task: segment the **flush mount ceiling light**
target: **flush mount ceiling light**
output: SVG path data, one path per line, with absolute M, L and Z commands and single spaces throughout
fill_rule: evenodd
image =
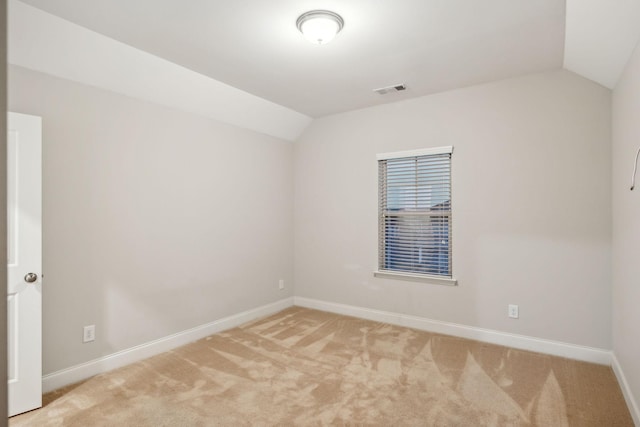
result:
M 313 10 L 303 14 L 297 19 L 296 23 L 297 27 L 307 40 L 316 44 L 325 44 L 329 42 L 340 32 L 344 25 L 344 22 L 341 16 L 333 12 L 325 10 Z

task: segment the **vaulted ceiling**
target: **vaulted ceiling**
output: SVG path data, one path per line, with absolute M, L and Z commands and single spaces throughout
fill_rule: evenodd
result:
M 501 79 L 565 67 L 610 88 L 614 86 L 640 34 L 640 0 L 352 0 L 91 0 L 20 0 L 28 5 L 206 77 L 280 106 L 309 118 L 321 116 Z M 344 17 L 345 27 L 332 44 L 313 45 L 302 38 L 295 25 L 296 18 L 303 12 L 319 8 L 332 10 Z M 407 91 L 385 95 L 374 94 L 373 89 L 400 83 L 406 84 Z M 10 44 L 10 57 L 19 65 L 27 66 L 15 50 L 26 49 L 25 44 Z M 17 9 L 19 4 L 12 0 L 9 8 Z M 14 39 L 24 38 L 13 29 Z
M 412 97 L 519 75 L 560 68 L 563 60 L 565 16 L 565 2 L 561 0 L 373 0 L 268 0 L 213 1 L 209 0 L 23 0 L 27 3 L 105 35 L 261 97 L 313 117 L 369 106 L 386 101 L 371 89 L 405 82 L 408 88 L 400 97 Z M 323 46 L 313 45 L 302 38 L 295 25 L 296 17 L 313 8 L 332 9 L 344 18 L 345 28 L 332 43 Z

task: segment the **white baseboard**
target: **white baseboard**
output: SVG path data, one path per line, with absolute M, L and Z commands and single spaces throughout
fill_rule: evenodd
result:
M 640 426 L 640 410 L 637 402 L 633 395 L 625 376 L 621 366 L 614 352 L 612 355 L 612 368 L 616 376 L 621 387 L 622 392 L 634 422 L 636 426 Z
M 277 312 L 292 306 L 294 300 L 292 296 L 273 303 L 249 310 L 202 325 L 162 338 L 108 355 L 88 362 L 55 372 L 43 376 L 43 392 L 48 392 L 83 380 L 104 372 L 112 370 L 176 348 L 216 333 L 233 328 L 248 322 Z
M 382 322 L 410 328 L 471 339 L 484 342 L 584 361 L 607 365 L 612 365 L 612 351 L 561 342 L 514 334 L 435 320 L 403 314 L 383 311 L 300 297 L 294 297 L 294 304 L 298 306 L 315 309 Z
M 638 411 L 620 367 L 612 356 L 611 351 L 485 329 L 402 314 L 300 297 L 291 297 L 214 321 L 210 323 L 127 349 L 78 365 L 45 375 L 43 379 L 43 392 L 48 392 L 83 380 L 98 374 L 118 368 L 181 346 L 205 337 L 240 325 L 255 319 L 275 313 L 294 305 L 315 309 L 437 333 L 445 334 L 500 345 L 596 363 L 610 365 L 615 362 L 613 368 L 620 382 L 631 411 L 637 424 Z

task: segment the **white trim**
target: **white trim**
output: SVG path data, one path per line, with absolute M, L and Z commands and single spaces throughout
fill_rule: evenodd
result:
M 600 364 L 611 365 L 611 351 L 602 349 L 520 335 L 430 319 L 415 316 L 329 302 L 301 297 L 294 297 L 294 305 L 310 308 L 392 324 L 436 333 L 445 334 L 505 346 Z
M 401 273 L 397 272 L 382 270 L 373 271 L 374 276 L 380 278 L 411 281 L 441 285 L 456 286 L 457 284 L 457 279 L 445 277 L 422 274 Z
M 397 152 L 383 153 L 377 154 L 377 160 L 385 160 L 398 158 L 411 157 L 423 156 L 428 155 L 447 154 L 451 154 L 453 151 L 453 146 L 443 146 L 441 147 L 437 147 L 421 149 L 404 151 Z
M 219 332 L 233 328 L 258 318 L 270 315 L 292 306 L 294 300 L 292 296 L 284 299 L 230 316 L 143 344 L 108 355 L 97 359 L 55 372 L 43 376 L 43 392 L 48 392 L 83 380 L 91 377 L 173 349 Z
M 239 127 L 294 142 L 312 121 L 310 117 L 296 111 L 246 92 L 174 63 L 123 43 L 16 0 L 10 0 L 8 8 L 8 63 L 117 93 L 221 121 Z
M 617 378 L 621 388 L 624 397 L 628 407 L 631 415 L 636 426 L 640 426 L 640 410 L 637 402 L 633 395 L 633 394 L 627 381 L 621 366 L 614 352 L 612 354 L 612 368 Z

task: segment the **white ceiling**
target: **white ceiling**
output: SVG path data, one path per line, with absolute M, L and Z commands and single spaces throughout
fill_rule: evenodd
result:
M 615 87 L 628 60 L 640 37 L 640 0 L 567 0 L 567 12 L 564 67 L 612 89 Z
M 640 36 L 640 0 L 565 0 L 543 0 L 294 0 L 9 0 L 8 63 L 207 117 L 278 138 L 294 142 L 315 117 L 546 70 L 566 68 L 613 90 Z M 321 7 L 341 13 L 346 21 L 344 30 L 330 45 L 318 46 L 306 42 L 297 31 L 294 21 L 301 12 Z M 373 93 L 371 89 L 405 82 L 409 90 L 383 96 Z
M 316 117 L 506 78 L 563 67 L 565 37 L 565 0 L 233 0 L 21 0 L 26 3 L 94 31 L 300 113 Z M 297 31 L 295 21 L 302 12 L 320 8 L 334 10 L 345 19 L 345 28 L 329 45 L 317 46 L 305 41 Z M 373 94 L 372 89 L 405 82 L 408 89 L 404 92 L 385 95 Z
M 203 116 L 242 128 L 294 142 L 313 119 L 308 116 L 233 87 L 164 59 L 115 40 L 18 1 L 8 0 L 8 63 L 76 82 Z

